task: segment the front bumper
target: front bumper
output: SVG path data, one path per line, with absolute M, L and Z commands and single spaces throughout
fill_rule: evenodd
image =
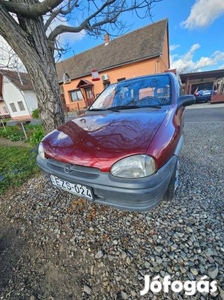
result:
M 177 161 L 177 156 L 173 155 L 167 163 L 153 175 L 143 178 L 132 179 L 116 178 L 109 173 L 100 172 L 100 170 L 93 168 L 89 168 L 75 165 L 71 166 L 71 170 L 69 174 L 64 171 L 67 164 L 51 159 L 42 159 L 38 154 L 37 159 L 37 164 L 43 171 L 49 175 L 52 174 L 63 180 L 73 183 L 78 183 L 92 188 L 94 196 L 94 202 L 120 209 L 134 211 L 147 211 L 155 207 L 162 199 L 167 189 Z

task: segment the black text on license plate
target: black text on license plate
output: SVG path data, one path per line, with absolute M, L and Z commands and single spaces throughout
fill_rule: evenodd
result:
M 71 193 L 85 197 L 91 200 L 93 200 L 93 197 L 91 189 L 83 185 L 79 184 L 74 184 L 67 181 L 61 179 L 56 176 L 52 175 L 50 175 L 50 177 L 52 184 L 58 187 Z

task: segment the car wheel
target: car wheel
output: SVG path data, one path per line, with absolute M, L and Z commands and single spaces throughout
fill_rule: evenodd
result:
M 164 200 L 167 201 L 171 201 L 173 199 L 175 191 L 176 191 L 178 185 L 179 169 L 179 159 L 178 159 L 175 166 L 173 173 L 171 177 L 171 179 L 165 194 L 164 196 Z

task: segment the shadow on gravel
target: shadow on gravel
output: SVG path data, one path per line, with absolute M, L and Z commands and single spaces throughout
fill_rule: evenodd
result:
M 0 288 L 0 292 L 3 292 L 5 288 L 8 284 L 11 278 L 20 259 L 20 257 L 23 251 L 24 246 L 24 242 L 17 236 L 17 233 L 15 229 L 11 228 L 6 228 L 8 229 L 1 229 L 0 236 Z
M 82 291 L 79 287 L 83 285 L 85 281 L 85 277 L 80 274 L 80 265 L 78 265 L 76 269 L 68 264 L 64 270 L 64 266 L 66 253 L 66 246 L 65 248 L 61 246 L 59 250 L 52 253 L 51 244 L 38 248 L 33 245 L 34 241 L 27 236 L 26 238 L 21 237 L 21 229 L 16 229 L 11 226 L 7 226 L 5 227 L 0 225 L 0 299 L 8 300 L 18 300 L 31 299 L 35 300 L 50 299 L 59 300 L 57 299 L 76 300 L 81 299 L 81 295 Z M 82 254 L 80 253 L 74 256 L 77 258 L 82 259 Z

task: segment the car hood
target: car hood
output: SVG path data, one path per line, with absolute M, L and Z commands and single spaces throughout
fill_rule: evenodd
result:
M 155 110 L 150 109 L 147 111 L 142 111 L 103 113 L 87 113 L 72 120 L 64 124 L 46 136 L 43 140 L 43 145 L 46 156 L 64 162 L 99 168 L 101 171 L 106 170 L 116 161 L 124 157 L 135 154 L 147 153 L 146 152 L 154 136 L 167 114 L 167 110 L 163 109 Z

